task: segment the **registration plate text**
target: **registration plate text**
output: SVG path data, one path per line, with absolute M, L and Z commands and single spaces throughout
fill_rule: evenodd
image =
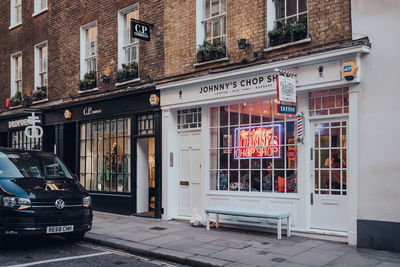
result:
M 68 225 L 64 226 L 51 226 L 47 227 L 46 232 L 47 234 L 58 233 L 73 232 L 74 225 Z

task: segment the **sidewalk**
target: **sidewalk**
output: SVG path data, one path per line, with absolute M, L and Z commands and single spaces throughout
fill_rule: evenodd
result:
M 168 221 L 132 216 L 125 216 L 95 212 L 94 217 L 93 229 L 87 234 L 85 240 L 133 252 L 142 255 L 161 258 L 178 263 L 199 266 L 359 266 L 400 267 L 400 253 L 361 249 L 341 243 L 314 239 L 294 235 L 289 238 L 283 235 L 281 240 L 276 240 L 276 234 L 270 233 L 239 230 L 228 228 L 211 229 L 211 231 L 206 231 L 204 227 L 192 227 L 188 223 L 173 221 Z

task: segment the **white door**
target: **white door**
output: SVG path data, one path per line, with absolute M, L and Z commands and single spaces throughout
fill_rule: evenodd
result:
M 189 132 L 183 132 L 179 133 L 179 164 L 178 185 L 179 189 L 178 202 L 178 216 L 190 216 L 194 213 L 200 213 L 201 204 L 201 189 L 200 185 L 201 171 L 201 136 L 200 131 L 193 131 Z
M 348 212 L 348 199 L 347 178 L 347 131 L 348 121 L 344 119 L 336 120 L 328 120 L 312 122 L 313 132 L 313 150 L 312 171 L 311 212 L 311 228 L 339 231 L 347 231 L 349 223 Z

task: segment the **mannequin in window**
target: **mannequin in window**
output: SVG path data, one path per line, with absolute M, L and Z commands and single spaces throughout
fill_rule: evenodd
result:
M 337 169 L 341 168 L 341 160 L 338 154 L 337 150 L 332 150 L 331 153 L 331 158 L 328 157 L 325 162 L 324 167 L 326 168 Z M 332 184 L 331 189 L 340 189 L 340 171 L 334 170 L 332 170 L 331 173 L 331 182 Z
M 123 153 L 121 145 L 114 143 L 111 150 L 111 154 L 109 156 L 105 156 L 105 171 L 103 176 L 105 176 L 105 188 L 108 188 L 111 180 L 111 188 L 108 189 L 111 191 L 119 191 L 117 192 L 123 191 L 124 180 L 128 178 L 128 162 L 127 158 Z M 125 190 L 129 190 L 127 187 Z

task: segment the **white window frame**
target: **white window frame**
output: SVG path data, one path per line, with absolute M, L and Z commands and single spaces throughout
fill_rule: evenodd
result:
M 83 80 L 85 73 L 89 72 L 88 68 L 86 63 L 89 58 L 96 58 L 96 70 L 97 72 L 98 61 L 98 57 L 97 59 L 98 54 L 97 50 L 98 46 L 98 39 L 96 38 L 96 55 L 94 56 L 87 57 L 87 41 L 88 37 L 87 34 L 87 30 L 94 27 L 97 27 L 97 21 L 93 21 L 93 22 L 81 26 L 80 31 L 80 76 Z M 97 32 L 97 36 L 96 36 L 97 38 L 98 34 Z
M 10 30 L 22 24 L 22 0 L 10 0 L 10 26 L 9 28 Z M 21 1 L 19 5 L 17 1 Z
M 126 38 L 129 38 L 129 34 L 130 34 L 129 30 L 126 30 L 126 16 L 127 14 L 137 10 L 139 11 L 139 4 L 137 3 L 120 10 L 119 10 L 117 14 L 118 18 L 118 68 L 122 68 L 122 64 L 126 64 L 130 62 L 128 62 L 125 56 L 125 50 L 133 47 L 136 46 L 136 60 L 132 61 L 131 62 L 137 62 L 139 65 L 139 40 L 135 38 L 133 42 L 127 44 L 126 42 Z
M 34 17 L 48 10 L 48 0 L 34 0 L 34 13 L 31 15 Z
M 12 55 L 11 56 L 11 76 L 10 74 L 11 80 L 11 92 L 10 90 L 11 95 L 9 96 L 13 97 L 19 90 L 22 94 L 22 80 L 23 82 L 22 69 L 23 65 L 22 64 L 22 52 L 18 52 Z M 18 68 L 18 58 L 21 57 L 21 62 L 20 77 L 17 77 L 17 72 L 16 68 Z M 17 82 L 20 82 L 20 86 L 18 89 Z
M 219 18 L 224 17 L 225 17 L 225 34 L 222 34 L 219 37 L 225 39 L 225 46 L 227 47 L 228 40 L 227 35 L 227 9 L 225 12 L 221 13 L 221 1 L 219 4 L 219 14 L 215 16 L 207 18 L 206 17 L 206 1 L 213 1 L 211 0 L 196 0 L 196 43 L 197 47 L 202 44 L 206 40 L 206 36 L 205 32 L 204 27 L 205 22 Z M 228 0 L 226 0 L 226 10 L 228 7 Z M 213 37 L 211 37 L 211 44 L 213 39 L 216 39 Z M 221 28 L 221 33 L 222 33 L 222 29 Z M 211 8 L 210 6 L 210 10 L 211 12 Z M 221 26 L 222 28 L 222 23 Z
M 45 41 L 35 45 L 34 51 L 35 49 L 34 57 L 35 55 L 35 86 L 34 90 L 36 90 L 36 87 L 44 86 L 42 85 L 48 86 L 48 43 L 49 42 Z M 47 52 L 45 66 L 45 70 L 42 70 L 41 67 L 41 61 L 40 54 L 41 50 L 43 47 L 47 47 Z M 44 75 L 42 74 L 47 74 L 47 82 L 46 84 L 42 84 L 41 79 L 41 75 Z
M 275 0 L 268 0 L 267 3 L 267 33 L 275 28 L 275 21 L 277 21 L 276 16 Z M 308 0 L 306 0 L 307 2 L 307 11 L 299 13 L 299 6 L 298 1 L 300 0 L 296 0 L 297 6 L 296 15 L 286 16 L 286 7 L 285 10 L 285 14 L 284 19 L 286 24 L 287 18 L 291 18 L 296 16 L 298 20 L 300 15 L 307 14 L 307 37 L 308 35 L 308 22 L 309 18 L 308 13 L 309 10 L 308 5 Z M 286 5 L 286 1 L 288 0 L 285 0 L 285 7 Z M 268 46 L 269 44 L 269 38 L 268 40 Z

